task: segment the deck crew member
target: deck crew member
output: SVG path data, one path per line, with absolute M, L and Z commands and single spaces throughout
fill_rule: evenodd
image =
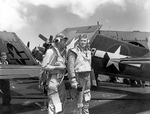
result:
M 0 79 L 0 88 L 2 95 L 2 107 L 1 107 L 3 111 L 9 111 L 10 109 L 11 98 L 10 89 L 10 83 L 9 79 Z M 0 64 L 8 64 L 7 59 L 7 54 L 5 52 L 1 52 L 0 55 Z

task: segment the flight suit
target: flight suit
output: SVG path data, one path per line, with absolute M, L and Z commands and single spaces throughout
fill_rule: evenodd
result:
M 64 96 L 63 96 L 65 92 L 64 93 L 64 88 L 65 88 L 62 82 L 65 74 L 65 69 L 63 70 L 57 70 L 49 71 L 48 85 L 48 97 L 49 101 L 48 106 L 48 114 L 55 114 L 62 111 L 63 109 Z M 53 66 L 58 64 L 60 63 L 65 65 L 65 56 L 60 55 L 60 54 L 56 48 L 50 48 L 52 49 L 48 49 L 42 63 L 42 67 L 44 67 L 44 66 L 49 64 L 53 65 Z
M 76 90 L 77 106 L 77 108 L 75 112 L 77 114 L 89 114 L 89 102 L 91 98 L 90 89 L 90 80 L 91 64 L 91 52 L 88 50 L 82 50 L 77 47 L 74 48 L 69 50 L 68 55 L 68 59 L 67 64 L 69 77 L 71 81 L 71 85 L 73 85 L 76 81 L 78 84 L 78 86 Z

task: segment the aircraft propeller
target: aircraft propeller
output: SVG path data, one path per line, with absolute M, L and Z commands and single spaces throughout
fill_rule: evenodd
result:
M 42 40 L 46 42 L 47 40 L 47 38 L 41 34 L 39 34 L 39 36 Z

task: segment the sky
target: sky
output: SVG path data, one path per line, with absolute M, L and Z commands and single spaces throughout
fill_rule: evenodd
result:
M 150 32 L 150 0 L 0 0 L 0 31 L 15 32 L 20 39 L 26 44 L 30 40 L 30 49 L 32 49 L 36 46 L 41 46 L 44 42 L 37 36 L 42 33 L 45 37 L 49 38 L 50 34 L 54 36 L 66 28 L 92 25 L 96 25 L 98 20 L 101 25 L 103 25 L 101 29 L 104 30 L 108 30 L 129 31 L 138 30 L 143 32 Z

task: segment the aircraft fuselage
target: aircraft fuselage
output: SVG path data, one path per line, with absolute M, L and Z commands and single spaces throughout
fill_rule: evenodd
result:
M 150 71 L 150 64 L 128 64 L 120 63 L 120 61 L 116 62 L 111 59 L 115 59 L 125 58 L 136 57 L 141 57 L 145 55 L 149 52 L 149 50 L 144 48 L 138 47 L 126 42 L 120 41 L 110 38 L 106 36 L 101 35 L 97 35 L 93 41 L 91 45 L 92 55 L 93 53 L 92 62 L 92 67 L 100 74 L 112 75 L 122 77 L 135 79 L 140 80 L 150 80 L 150 75 L 149 77 Z

